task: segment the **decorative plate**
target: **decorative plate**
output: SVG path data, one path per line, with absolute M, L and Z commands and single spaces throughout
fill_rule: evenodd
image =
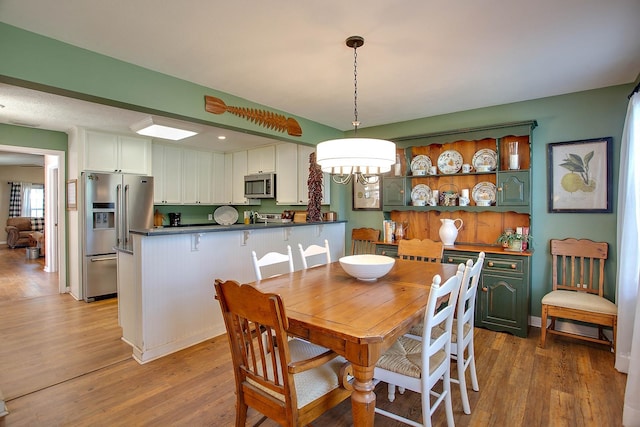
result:
M 473 187 L 472 192 L 472 197 L 476 204 L 481 203 L 495 203 L 496 199 L 496 187 L 493 183 L 484 181 L 486 182 L 480 182 Z
M 479 149 L 474 155 L 472 159 L 472 165 L 477 171 L 479 166 L 486 165 L 490 167 L 490 170 L 495 170 L 497 166 L 497 155 L 496 151 L 489 149 Z
M 214 218 L 217 223 L 221 225 L 231 225 L 236 223 L 238 219 L 238 211 L 234 207 L 230 206 L 221 206 L 214 211 Z
M 411 197 L 412 201 L 422 200 L 426 202 L 430 199 L 432 195 L 432 191 L 430 187 L 424 184 L 419 184 L 412 188 Z
M 463 161 L 462 155 L 458 151 L 454 150 L 447 150 L 442 153 L 438 158 L 438 162 L 437 162 L 439 170 L 444 174 L 450 174 L 457 173 L 461 168 Z
M 416 155 L 411 162 L 411 170 L 414 175 L 419 175 L 415 172 L 418 170 L 424 171 L 423 175 L 426 174 L 432 165 L 431 159 L 425 155 Z

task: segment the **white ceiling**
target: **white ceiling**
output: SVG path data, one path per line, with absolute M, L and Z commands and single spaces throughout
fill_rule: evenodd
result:
M 362 35 L 366 44 L 358 50 L 358 109 L 363 128 L 371 126 L 633 82 L 640 71 L 640 0 L 473 0 L 439 1 L 412 0 L 351 2 L 342 0 L 307 1 L 291 0 L 256 1 L 168 0 L 0 0 L 0 21 L 68 43 L 257 102 L 343 130 L 350 129 L 353 116 L 353 51 L 343 44 L 348 35 Z M 141 114 L 110 108 L 89 106 L 82 102 L 0 85 L 0 123 L 36 123 L 42 128 L 64 131 L 73 125 L 124 132 Z M 253 144 L 250 137 L 240 133 L 241 144 Z

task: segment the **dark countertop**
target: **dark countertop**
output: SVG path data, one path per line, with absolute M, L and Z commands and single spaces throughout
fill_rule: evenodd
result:
M 216 224 L 186 224 L 176 227 L 166 226 L 149 229 L 134 229 L 130 230 L 131 233 L 146 236 L 153 236 L 181 234 L 204 233 L 215 232 L 238 231 L 253 230 L 268 229 L 288 227 L 296 227 L 314 225 L 328 225 L 338 223 L 347 223 L 343 220 L 341 221 L 313 222 L 299 223 L 270 223 L 244 224 L 239 223 L 227 226 Z

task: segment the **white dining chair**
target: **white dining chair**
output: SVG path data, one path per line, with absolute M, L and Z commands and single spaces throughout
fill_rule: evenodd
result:
M 472 389 L 477 392 L 479 387 L 475 364 L 474 345 L 474 324 L 476 295 L 480 276 L 485 256 L 485 252 L 480 252 L 478 259 L 474 264 L 472 260 L 467 261 L 469 271 L 463 279 L 456 309 L 456 316 L 453 322 L 453 328 L 451 342 L 451 357 L 457 362 L 457 378 L 451 378 L 452 382 L 459 384 L 464 414 L 471 414 L 466 382 L 466 372 L 469 368 Z M 443 333 L 439 328 L 432 332 L 431 338 L 435 339 L 439 333 Z
M 321 246 L 313 244 L 304 249 L 301 243 L 298 244 L 299 250 L 301 257 L 304 270 L 305 269 L 310 268 L 308 265 L 308 258 L 309 258 L 324 254 L 326 259 L 326 264 L 331 263 L 331 258 L 329 244 L 328 240 L 324 239 L 324 246 Z M 313 267 L 323 264 L 321 263 L 310 266 Z
M 431 417 L 437 407 L 444 401 L 448 427 L 452 427 L 454 423 L 451 395 L 450 366 L 452 325 L 455 311 L 455 304 L 465 272 L 464 264 L 460 264 L 456 275 L 441 284 L 441 279 L 439 275 L 434 276 L 424 316 L 423 338 L 419 340 L 406 336 L 401 336 L 379 359 L 374 370 L 375 381 L 383 381 L 421 394 L 422 410 L 422 424 L 377 407 L 374 412 L 412 426 L 431 426 Z M 432 330 L 442 325 L 443 333 L 434 340 L 430 339 Z M 443 383 L 443 389 L 440 394 L 432 390 L 441 379 Z M 434 404 L 430 402 L 430 395 L 437 397 Z M 436 302 L 446 300 L 446 307 L 440 308 L 444 304 Z
M 288 272 L 290 273 L 294 271 L 293 259 L 290 245 L 287 245 L 287 253 L 285 254 L 277 252 L 269 252 L 259 259 L 258 259 L 255 251 L 251 251 L 254 269 L 256 277 L 256 280 L 262 280 L 263 277 L 261 268 L 273 265 L 285 263 L 288 263 Z M 268 276 L 272 277 L 278 274 Z
M 466 262 L 465 276 L 463 277 L 456 307 L 456 314 L 453 322 L 451 344 L 451 358 L 457 362 L 457 378 L 451 378 L 451 382 L 459 384 L 464 414 L 471 414 L 466 382 L 466 370 L 469 369 L 471 379 L 472 389 L 477 392 L 479 388 L 475 364 L 474 341 L 474 328 L 475 308 L 477 289 L 486 253 L 480 252 L 475 264 L 471 258 Z M 422 339 L 422 325 L 413 328 L 407 336 L 417 339 Z M 431 339 L 435 339 L 444 332 L 439 326 L 432 331 Z M 395 387 L 389 383 L 388 395 L 391 402 L 395 397 Z M 405 390 L 399 389 L 401 393 Z M 459 337 L 463 337 L 460 341 Z

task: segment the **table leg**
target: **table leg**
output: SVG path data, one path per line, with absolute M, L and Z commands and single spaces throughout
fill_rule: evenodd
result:
M 354 379 L 353 384 L 353 391 L 351 396 L 352 408 L 352 413 L 354 426 L 361 426 L 372 427 L 374 424 L 376 397 L 374 390 L 373 378 L 374 370 L 374 366 L 360 366 L 352 363 Z

